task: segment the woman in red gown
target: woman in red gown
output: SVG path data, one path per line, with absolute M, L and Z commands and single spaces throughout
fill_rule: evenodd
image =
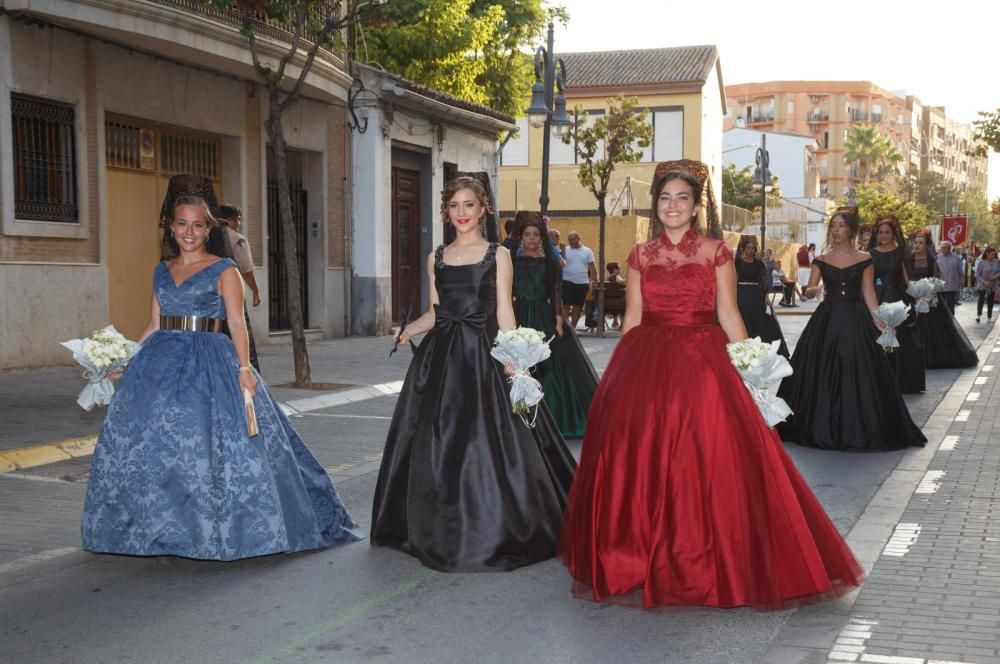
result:
M 652 214 L 662 228 L 660 237 L 634 247 L 628 259 L 627 304 L 622 338 L 599 385 L 591 407 L 579 465 L 571 490 L 561 540 L 561 556 L 575 579 L 575 593 L 599 602 L 620 595 L 647 608 L 668 605 L 779 608 L 840 595 L 861 584 L 863 570 L 784 450 L 774 430 L 768 428 L 727 355 L 726 343 L 747 338 L 736 303 L 736 280 L 732 253 L 721 240 L 716 220 L 707 237 L 700 231 L 697 214 L 708 169 L 698 162 L 687 162 L 702 178 L 677 170 L 666 171 L 654 184 Z

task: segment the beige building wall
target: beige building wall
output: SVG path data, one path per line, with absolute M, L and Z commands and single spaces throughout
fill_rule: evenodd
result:
M 706 147 L 713 147 L 717 164 L 721 147 L 721 106 L 717 94 L 714 103 L 718 108 L 719 130 L 711 136 L 703 137 L 704 94 L 700 91 L 680 94 L 633 94 L 640 99 L 641 108 L 683 108 L 683 158 L 706 160 Z M 543 142 L 543 128 L 528 127 L 529 158 L 527 166 L 501 166 L 500 171 L 500 209 L 505 212 L 524 210 L 538 210 L 539 204 Z M 577 177 L 579 166 L 575 164 L 558 164 L 550 162 L 549 178 L 549 210 L 554 211 L 574 211 L 587 215 L 597 210 L 597 200 L 590 191 L 582 187 Z M 615 173 L 609 188 L 609 207 L 629 176 L 633 179 L 634 208 L 644 212 L 649 209 L 648 192 L 656 166 L 647 147 L 642 162 L 616 165 Z M 588 111 L 606 109 L 608 94 L 597 96 L 567 97 L 567 108 L 571 109 L 578 104 Z M 715 168 L 716 179 L 722 172 Z M 560 139 L 551 137 L 553 144 Z

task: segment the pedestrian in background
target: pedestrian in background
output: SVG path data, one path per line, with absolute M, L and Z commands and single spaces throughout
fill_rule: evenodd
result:
M 219 219 L 225 233 L 231 256 L 235 263 L 246 284 L 251 290 L 253 307 L 260 306 L 261 298 L 254 271 L 254 264 L 250 247 L 246 237 L 239 232 L 241 227 L 242 215 L 240 208 L 232 204 L 226 204 L 219 207 Z M 249 342 L 250 364 L 260 373 L 260 366 L 247 308 L 244 301 L 244 318 Z M 228 324 L 225 331 L 228 335 Z
M 957 253 L 953 251 L 952 243 L 946 240 L 940 243 L 940 251 L 936 257 L 936 265 L 944 284 L 938 292 L 939 301 L 953 314 L 955 309 L 959 292 L 963 284 L 964 270 L 962 257 Z
M 870 254 L 855 249 L 858 223 L 854 210 L 842 210 L 833 215 L 829 223 L 826 250 L 813 264 L 807 294 L 816 298 L 823 289 L 825 295 L 800 336 L 791 359 L 794 373 L 781 382 L 778 392 L 794 413 L 776 426 L 783 440 L 805 446 L 833 450 L 887 450 L 926 445 L 926 439 L 910 416 L 884 350 L 874 342 L 875 333 L 885 325 L 873 315 L 879 303 L 875 293 L 873 260 Z
M 576 328 L 579 319 L 588 296 L 597 285 L 597 275 L 594 255 L 591 249 L 583 245 L 579 233 L 572 230 L 568 235 L 569 246 L 565 247 L 563 255 L 566 263 L 563 269 L 563 284 L 562 289 L 564 316 L 572 328 Z
M 779 353 L 788 359 L 790 355 L 777 319 L 768 313 L 767 304 L 767 296 L 769 291 L 770 277 L 764 262 L 757 258 L 757 237 L 750 235 L 742 235 L 738 245 L 735 266 L 737 280 L 737 303 L 740 314 L 749 337 L 757 337 L 766 342 L 780 341 Z
M 943 291 L 939 293 L 937 306 L 930 306 L 927 313 L 917 313 L 917 323 L 925 351 L 926 367 L 931 368 L 967 368 L 977 366 L 978 357 L 968 338 L 955 319 L 951 309 L 942 300 Z M 944 258 L 955 258 L 954 254 L 944 255 L 935 255 L 932 238 L 928 231 L 921 229 L 915 233 L 912 240 L 913 250 L 910 255 L 909 274 L 914 281 L 930 277 L 944 278 L 940 266 Z M 946 240 L 942 245 L 943 250 L 951 251 Z M 955 290 L 950 295 L 955 296 Z
M 879 303 L 903 302 L 909 305 L 913 300 L 906 292 L 910 281 L 907 270 L 910 263 L 907 248 L 898 220 L 895 216 L 887 215 L 876 221 L 868 249 L 874 263 L 874 287 Z M 926 385 L 926 369 L 923 345 L 916 324 L 916 315 L 911 307 L 908 317 L 896 330 L 900 346 L 889 356 L 902 392 L 908 394 L 924 392 Z
M 997 250 L 988 246 L 977 260 L 975 268 L 975 286 L 978 296 L 976 322 L 980 322 L 985 303 L 987 314 L 987 321 L 991 322 L 996 290 L 1000 279 L 1000 264 L 997 257 Z

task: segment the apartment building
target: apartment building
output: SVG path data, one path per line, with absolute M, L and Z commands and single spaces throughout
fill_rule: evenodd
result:
M 985 188 L 987 167 L 986 159 L 970 157 L 966 154 L 973 144 L 973 131 L 970 127 L 946 118 L 943 107 L 927 107 L 916 97 L 897 94 L 867 81 L 772 81 L 726 85 L 727 112 L 724 122 L 725 128 L 744 127 L 761 131 L 814 136 L 818 145 L 816 156 L 822 196 L 839 197 L 862 180 L 858 170 L 845 162 L 845 137 L 854 124 L 872 124 L 891 141 L 903 158 L 904 172 L 912 166 L 920 171 L 935 170 L 958 187 L 977 186 Z

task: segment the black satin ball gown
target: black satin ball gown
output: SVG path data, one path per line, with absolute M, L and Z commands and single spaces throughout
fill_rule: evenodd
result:
M 978 366 L 978 357 L 975 349 L 953 315 L 943 303 L 939 302 L 937 306 L 931 307 L 927 313 L 917 315 L 918 325 L 925 349 L 926 364 L 927 368 L 968 368 Z M 933 262 L 925 266 L 915 266 L 910 279 L 917 280 L 934 276 Z
M 900 346 L 891 353 L 889 359 L 902 392 L 907 394 L 922 393 L 926 387 L 925 362 L 924 347 L 917 324 L 915 311 L 911 309 L 906 321 L 897 328 L 897 336 Z M 905 256 L 901 247 L 889 252 L 874 250 L 869 252 L 873 259 L 875 272 L 875 288 L 879 303 L 902 301 L 907 304 L 912 304 L 913 300 L 906 292 L 906 281 L 903 264 Z
M 776 426 L 783 440 L 810 447 L 838 450 L 856 449 L 877 450 L 903 449 L 909 446 L 923 446 L 927 440 L 911 418 L 885 352 L 876 342 L 879 333 L 861 297 L 862 275 L 872 261 L 867 259 L 845 268 L 835 267 L 818 258 L 814 263 L 820 270 L 826 294 L 800 336 L 791 360 L 794 373 L 782 381 L 777 394 L 790 405 L 793 415 Z
M 527 426 L 512 411 L 502 367 L 489 353 L 497 331 L 495 243 L 482 260 L 474 265 L 452 266 L 443 262 L 443 245 L 435 253 L 435 280 L 440 303 L 435 310 L 435 326 L 420 343 L 411 363 L 391 422 L 375 492 L 371 533 L 371 545 L 395 547 L 416 557 L 426 566 L 444 572 L 505 571 L 554 557 L 575 462 L 546 407 L 540 403 L 534 429 Z
M 766 342 L 780 341 L 779 353 L 789 359 L 790 354 L 779 324 L 775 316 L 767 312 L 766 301 L 767 285 L 770 281 L 763 262 L 756 259 L 749 263 L 740 258 L 734 260 L 737 276 L 737 304 L 749 338 L 757 337 Z

